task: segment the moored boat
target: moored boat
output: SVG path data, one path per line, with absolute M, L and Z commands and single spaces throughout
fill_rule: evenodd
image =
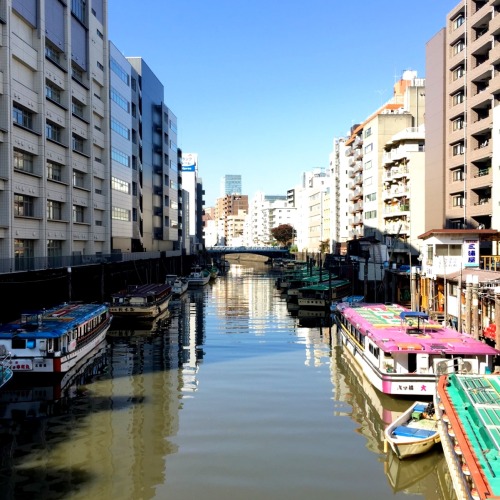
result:
M 342 303 L 336 305 L 334 313 L 339 333 L 342 339 L 343 346 L 355 356 L 368 379 L 379 391 L 392 395 L 417 396 L 431 396 L 435 394 L 437 377 L 451 372 L 484 373 L 491 371 L 494 358 L 500 351 L 466 334 L 460 333 L 437 322 L 430 320 L 426 313 L 411 311 L 397 304 Z
M 0 348 L 0 389 L 12 379 L 13 373 L 11 366 L 11 356 L 3 344 Z
M 177 277 L 172 286 L 172 292 L 174 297 L 179 297 L 184 294 L 187 290 L 189 284 L 186 278 L 181 277 Z
M 500 454 L 500 380 L 497 374 L 472 375 L 462 374 L 451 374 L 440 378 L 435 399 L 436 414 L 440 419 L 440 431 L 444 455 L 450 472 L 457 498 L 491 499 L 500 497 L 500 462 L 498 458 Z
M 167 310 L 170 301 L 172 297 L 172 285 L 166 283 L 162 284 L 132 285 L 123 290 L 111 295 L 111 303 L 110 310 L 112 314 L 118 318 L 126 318 L 142 320 L 153 320 Z
M 298 303 L 300 308 L 329 309 L 332 301 L 335 301 L 344 296 L 348 292 L 351 287 L 351 283 L 348 280 L 338 279 L 328 281 L 302 287 L 298 289 Z
M 188 282 L 188 288 L 192 288 L 201 287 L 207 284 L 210 280 L 211 275 L 209 271 L 200 267 L 201 266 L 195 266 L 190 273 L 186 278 Z
M 112 319 L 108 306 L 103 304 L 66 303 L 56 307 L 36 312 L 24 313 L 19 320 L 0 326 L 0 344 L 11 354 L 11 368 L 15 375 L 19 373 L 46 374 L 65 373 L 76 365 L 81 359 L 92 351 L 104 340 Z
M 434 445 L 440 442 L 440 435 L 438 429 L 438 423 L 435 414 L 433 403 L 416 401 L 401 415 L 392 422 L 386 429 L 384 433 L 385 442 L 390 446 L 398 458 L 402 459 L 413 456 L 425 453 L 433 448 Z

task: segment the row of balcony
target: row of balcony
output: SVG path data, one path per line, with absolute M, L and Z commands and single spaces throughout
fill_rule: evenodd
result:
M 401 166 L 384 170 L 383 176 L 383 180 L 386 181 L 400 178 L 407 177 L 409 173 L 409 167 L 405 165 L 401 165 Z
M 403 197 L 408 197 L 410 194 L 410 190 L 408 186 L 395 186 L 397 187 L 392 187 L 389 189 L 383 190 L 382 195 L 383 199 L 396 198 Z

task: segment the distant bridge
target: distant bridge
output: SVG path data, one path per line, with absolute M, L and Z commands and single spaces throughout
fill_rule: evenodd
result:
M 219 246 L 215 246 L 213 247 L 207 247 L 206 250 L 210 256 L 220 256 L 230 254 L 255 254 L 265 256 L 271 258 L 287 258 L 290 256 L 288 248 L 272 247 L 249 247 L 241 246 L 237 247 Z

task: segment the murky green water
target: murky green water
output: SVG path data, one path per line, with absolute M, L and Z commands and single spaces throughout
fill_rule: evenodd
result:
M 327 320 L 320 327 L 306 318 L 293 317 L 274 286 L 274 277 L 264 265 L 233 265 L 229 274 L 201 290 L 191 291 L 181 300 L 171 303 L 171 316 L 164 329 L 152 334 L 147 328 L 116 324 L 100 354 L 62 390 L 59 384 L 39 381 L 36 388 L 14 384 L 0 392 L 1 498 L 72 499 L 250 499 L 370 499 L 401 498 L 454 499 L 442 452 L 438 451 L 413 461 L 401 462 L 383 452 L 382 431 L 395 412 L 405 409 L 409 403 L 376 394 L 352 369 L 352 364 L 336 344 Z

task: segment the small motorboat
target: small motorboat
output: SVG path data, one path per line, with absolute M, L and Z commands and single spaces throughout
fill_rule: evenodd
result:
M 432 402 L 426 402 L 416 401 L 387 427 L 384 433 L 385 441 L 391 448 L 399 459 L 402 459 L 424 453 L 428 451 L 436 444 L 440 442 L 440 435 L 438 429 L 438 421 L 435 416 L 434 406 Z

